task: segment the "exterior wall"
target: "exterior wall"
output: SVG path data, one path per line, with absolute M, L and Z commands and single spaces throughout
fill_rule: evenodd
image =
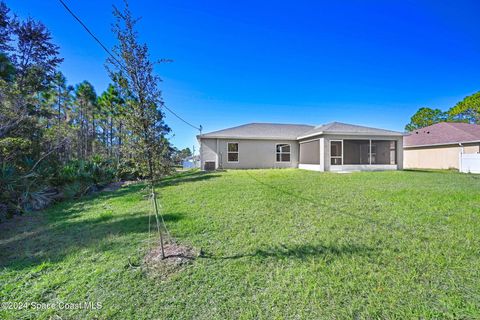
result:
M 325 135 L 324 138 L 323 152 L 324 168 L 325 171 L 331 171 L 330 158 L 330 141 L 335 140 L 342 140 L 346 139 L 351 140 L 386 140 L 397 141 L 396 151 L 397 161 L 397 165 L 352 165 L 334 166 L 333 169 L 348 170 L 375 170 L 375 169 L 379 170 L 402 169 L 403 167 L 403 137 L 401 136 L 397 137 L 393 136 L 364 136 L 332 135 Z
M 216 161 L 216 168 L 227 169 L 241 169 L 264 168 L 294 168 L 298 167 L 299 151 L 299 146 L 298 141 L 280 140 L 261 140 L 239 139 L 201 139 L 202 159 L 202 169 L 206 161 Z M 290 144 L 290 162 L 276 162 L 276 145 L 280 143 L 285 143 Z M 227 149 L 229 142 L 234 142 L 239 144 L 239 162 L 228 162 Z
M 299 169 L 303 169 L 313 171 L 324 171 L 322 167 L 320 165 L 310 164 L 303 164 L 299 163 Z
M 476 153 L 480 153 L 480 143 L 476 144 L 469 144 L 465 145 L 463 149 L 463 153 L 468 154 Z
M 216 168 L 218 167 L 217 146 L 217 139 L 208 139 L 202 138 L 204 139 L 201 139 L 200 149 L 201 157 L 201 169 L 204 169 L 205 162 L 215 162 L 216 164 Z
M 331 166 L 330 171 L 334 171 L 332 172 L 339 171 L 379 171 L 392 170 L 396 170 L 398 169 L 397 165 L 384 165 L 380 164 L 368 165 L 369 164 L 365 165 L 359 164 L 361 165 L 349 165 L 335 166 Z
M 462 147 L 455 145 L 451 145 L 449 146 L 438 146 L 426 147 L 410 148 L 404 149 L 404 167 L 408 169 L 459 169 L 459 157 Z M 467 154 L 478 153 L 480 152 L 480 144 L 465 144 L 463 147 L 463 152 Z

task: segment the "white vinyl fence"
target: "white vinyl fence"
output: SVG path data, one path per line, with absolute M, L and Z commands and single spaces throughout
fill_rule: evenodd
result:
M 469 173 L 480 173 L 480 154 L 465 154 L 461 153 L 460 156 L 460 172 Z

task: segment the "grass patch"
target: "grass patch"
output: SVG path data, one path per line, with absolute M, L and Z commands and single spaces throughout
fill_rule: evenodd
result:
M 180 243 L 202 251 L 204 255 L 164 280 L 154 279 L 139 268 L 131 268 L 129 261 L 141 261 L 147 252 L 149 203 L 142 185 L 132 185 L 110 193 L 103 193 L 79 201 L 62 203 L 33 216 L 41 218 L 23 221 L 13 227 L 0 227 L 0 301 L 51 303 L 61 302 L 78 303 L 86 301 L 102 303 L 101 310 L 76 309 L 72 310 L 46 309 L 0 310 L 0 318 L 8 319 L 61 317 L 66 318 L 177 318 L 218 319 L 233 318 L 480 318 L 480 177 L 450 172 L 361 172 L 342 175 L 285 169 L 281 170 L 244 170 L 208 173 L 188 172 L 165 179 L 158 187 L 165 219 L 170 232 Z

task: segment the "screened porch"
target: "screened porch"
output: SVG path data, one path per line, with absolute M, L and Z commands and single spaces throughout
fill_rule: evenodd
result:
M 387 169 L 397 165 L 397 140 L 382 140 L 360 139 L 356 140 L 345 139 L 341 140 L 330 140 L 330 165 L 332 170 L 352 169 L 359 168 L 357 169 L 368 168 L 365 166 L 371 166 L 370 168 L 375 169 L 375 167 L 382 169 Z

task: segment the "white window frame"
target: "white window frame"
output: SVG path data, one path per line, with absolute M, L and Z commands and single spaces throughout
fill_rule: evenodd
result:
M 275 146 L 275 163 L 291 163 L 292 155 L 291 156 L 292 152 L 291 151 L 292 147 L 290 143 L 276 143 Z M 279 155 L 285 154 L 289 154 L 290 156 L 290 160 L 288 161 L 277 161 L 277 154 L 281 154 Z M 279 145 L 288 145 L 290 150 L 289 152 L 277 152 L 277 146 Z M 280 159 L 282 158 L 280 155 Z
M 344 162 L 344 145 L 343 140 L 330 140 L 330 150 L 330 157 L 329 162 L 330 166 L 342 166 Z M 332 146 L 332 142 L 340 142 L 341 144 L 341 156 L 332 156 L 331 151 Z M 341 165 L 331 164 L 331 160 L 332 158 L 336 158 L 336 159 L 340 158 L 341 160 Z
M 234 141 L 229 141 L 231 142 L 227 142 L 227 163 L 239 163 L 239 143 Z M 231 153 L 236 153 L 237 155 L 237 161 L 229 161 L 229 154 Z M 237 151 L 229 151 L 229 145 L 232 144 L 237 144 Z

